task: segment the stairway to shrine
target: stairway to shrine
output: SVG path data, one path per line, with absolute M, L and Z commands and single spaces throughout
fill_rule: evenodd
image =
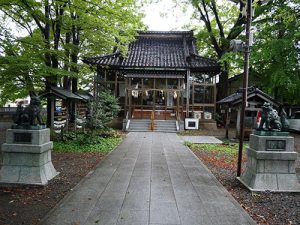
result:
M 143 119 L 131 119 L 127 131 L 132 132 L 139 132 L 152 131 L 151 128 L 151 120 Z M 177 132 L 176 120 L 154 120 L 154 127 L 153 132 Z

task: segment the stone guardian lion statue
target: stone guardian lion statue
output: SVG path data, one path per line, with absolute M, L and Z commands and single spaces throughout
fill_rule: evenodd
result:
M 272 105 L 269 103 L 265 102 L 262 107 L 261 118 L 261 120 L 259 126 L 257 130 L 276 131 L 281 131 L 282 125 L 279 117 L 277 111 L 273 109 Z

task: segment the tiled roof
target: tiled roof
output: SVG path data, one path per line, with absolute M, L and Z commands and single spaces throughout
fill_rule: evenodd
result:
M 81 98 L 83 98 L 81 99 L 85 102 L 88 102 L 93 96 L 91 94 L 87 93 L 75 92 L 77 93 L 73 93 L 75 94 Z
M 39 96 L 43 97 L 54 96 L 61 99 L 66 99 L 79 100 L 83 100 L 83 98 L 75 94 L 68 90 L 62 88 L 51 86 L 50 89 L 47 90 Z
M 202 57 L 197 55 L 197 51 L 195 48 L 195 39 L 192 31 L 172 31 L 168 32 L 152 31 L 147 32 L 139 32 L 139 36 L 136 37 L 136 40 L 129 45 L 128 54 L 123 58 L 119 52 L 109 55 L 86 58 L 83 61 L 88 64 L 124 68 L 171 68 L 175 69 L 198 68 L 207 71 L 219 71 L 219 66 L 216 61 L 211 59 Z
M 280 103 L 276 102 L 273 98 L 259 89 L 254 87 L 249 87 L 247 90 L 247 97 L 248 101 L 251 97 L 258 96 L 266 101 L 270 102 L 275 105 L 279 107 Z M 241 102 L 242 100 L 242 89 L 238 89 L 236 92 L 231 95 L 228 96 L 217 102 L 217 104 L 223 104 L 234 105 Z

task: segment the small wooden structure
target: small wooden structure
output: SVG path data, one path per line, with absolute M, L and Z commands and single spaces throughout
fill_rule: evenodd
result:
M 189 117 L 191 112 L 197 112 L 202 113 L 202 120 L 205 112 L 211 115 L 215 114 L 216 98 L 216 76 L 220 71 L 220 67 L 216 61 L 211 59 L 199 56 L 196 47 L 195 39 L 192 31 L 180 31 L 162 32 L 151 31 L 145 32 L 139 31 L 135 41 L 129 45 L 128 54 L 123 57 L 118 51 L 110 55 L 92 57 L 84 59 L 84 62 L 97 68 L 94 85 L 95 96 L 105 88 L 110 90 L 119 100 L 122 108 L 124 119 L 128 114 L 128 118 L 143 119 L 150 119 L 153 111 L 155 119 L 164 120 L 182 120 L 186 117 Z
M 75 113 L 73 120 L 75 120 L 76 114 L 81 115 L 79 116 L 85 117 L 87 109 L 87 103 L 89 100 L 90 96 L 85 94 L 73 93 L 70 91 L 62 88 L 51 86 L 48 90 L 40 95 L 42 97 L 50 98 L 54 99 L 51 111 L 55 114 L 50 117 L 54 119 L 51 122 L 51 128 L 55 128 L 55 127 L 59 129 L 63 127 L 68 127 L 69 125 L 70 116 L 71 110 Z M 59 110 L 56 110 L 57 102 L 57 100 L 64 101 L 64 104 L 60 104 Z M 73 110 L 72 107 L 76 107 Z
M 277 109 L 282 105 L 276 101 L 270 96 L 265 93 L 259 89 L 254 87 L 249 87 L 247 97 L 247 103 L 245 119 L 245 127 L 246 127 L 245 131 L 247 134 L 247 130 L 251 130 L 257 126 L 256 116 L 258 111 L 261 111 L 261 107 L 264 102 L 268 102 L 272 104 Z M 226 125 L 228 126 L 231 121 L 236 124 L 237 137 L 239 136 L 240 126 L 240 116 L 242 100 L 242 90 L 238 89 L 234 94 L 230 95 L 216 103 L 220 106 L 221 111 L 225 116 Z

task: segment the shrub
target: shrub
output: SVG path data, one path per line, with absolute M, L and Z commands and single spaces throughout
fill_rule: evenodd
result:
M 108 128 L 108 124 L 115 118 L 116 118 L 120 110 L 120 106 L 118 104 L 118 99 L 110 94 L 108 91 L 102 91 L 99 96 L 93 99 L 89 104 L 89 115 L 86 122 L 86 126 L 91 130 L 93 131 L 97 129 L 103 130 Z
M 99 132 L 90 133 L 80 132 L 68 132 L 63 134 L 63 140 L 54 140 L 54 151 L 57 152 L 95 152 L 106 153 L 112 150 L 120 143 L 122 139 L 122 135 L 114 131 L 104 132 Z

